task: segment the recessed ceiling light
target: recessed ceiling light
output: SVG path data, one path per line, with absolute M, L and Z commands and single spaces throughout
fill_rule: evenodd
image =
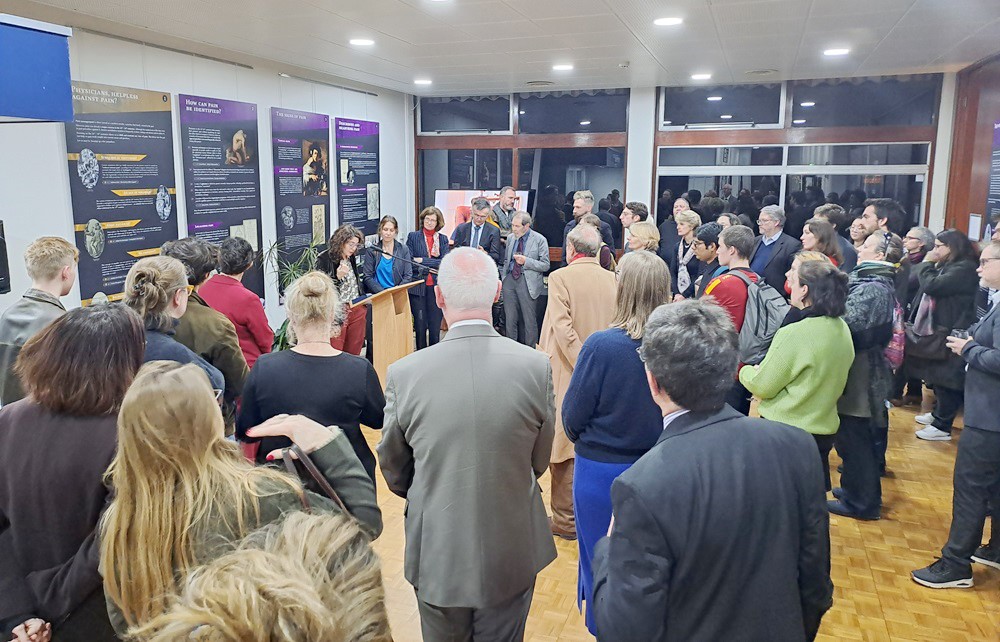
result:
M 724 114 L 719 117 L 722 119 L 731 119 L 732 117 L 732 115 L 728 114 Z
M 591 121 L 589 120 L 583 120 L 578 123 L 582 126 L 586 126 L 591 124 Z
M 798 125 L 805 124 L 807 120 L 803 119 L 796 119 L 792 121 L 792 123 Z
M 826 56 L 841 56 L 846 55 L 850 53 L 850 49 L 846 48 L 832 48 L 830 49 L 824 50 L 823 54 Z
M 432 80 L 423 78 L 419 78 L 414 80 L 414 84 L 419 85 L 430 85 L 432 84 Z
M 525 110 L 519 110 L 519 113 L 520 115 L 524 115 L 525 114 Z
M 706 98 L 709 101 L 720 101 L 723 99 L 722 96 L 710 96 Z
M 370 46 L 374 45 L 374 40 L 368 39 L 358 38 L 360 39 L 350 39 L 349 44 L 356 46 Z
M 280 72 L 278 73 L 279 77 L 288 78 L 290 78 L 290 75 L 286 73 Z
M 691 80 L 708 80 L 712 78 L 712 75 L 708 73 L 700 73 L 691 75 Z
M 654 20 L 654 25 L 659 26 L 675 26 L 679 25 L 683 23 L 683 19 L 678 17 L 670 17 L 666 18 L 661 18 Z
M 551 68 L 555 71 L 570 71 L 574 69 L 574 66 L 571 64 L 556 64 Z
M 808 101 L 800 103 L 800 106 L 806 108 L 815 106 L 816 103 L 812 101 Z

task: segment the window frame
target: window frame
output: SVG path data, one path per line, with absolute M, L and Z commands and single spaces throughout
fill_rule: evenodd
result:
M 666 90 L 670 87 L 658 86 L 657 117 L 657 123 L 658 131 L 714 131 L 737 130 L 776 130 L 785 129 L 786 112 L 788 104 L 788 82 L 783 80 L 780 84 L 779 115 L 777 123 L 756 124 L 748 126 L 736 123 L 732 126 L 718 122 L 718 126 L 698 127 L 693 128 L 688 125 L 679 125 L 667 124 L 664 115 L 666 100 Z M 729 83 L 734 85 L 773 84 L 771 83 Z M 705 88 L 709 88 L 714 85 L 706 85 Z
M 416 96 L 416 136 L 491 136 L 510 135 L 514 133 L 514 110 L 517 108 L 515 104 L 514 94 L 506 94 L 508 101 L 508 121 L 507 129 L 503 130 L 475 129 L 448 131 L 424 131 L 422 120 L 422 99 L 427 98 L 435 98 L 435 96 Z M 494 94 L 501 97 L 505 94 Z

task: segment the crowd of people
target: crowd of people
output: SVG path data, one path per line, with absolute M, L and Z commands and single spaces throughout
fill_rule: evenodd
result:
M 428 206 L 403 242 L 395 217 L 383 217 L 373 246 L 350 224 L 336 229 L 316 266 L 284 291 L 292 348 L 278 351 L 259 298 L 240 283 L 256 257 L 246 240 L 230 238 L 217 247 L 193 237 L 170 242 L 129 269 L 121 302 L 65 310 L 60 300 L 73 288 L 79 251 L 66 240 L 43 236 L 24 253 L 32 288 L 0 318 L 0 623 L 14 640 L 390 640 L 379 561 L 370 546 L 383 530 L 375 475 L 406 501 L 404 575 L 415 589 L 424 640 L 521 640 L 539 571 L 556 559 L 555 537 L 578 542 L 578 601 L 589 630 L 601 640 L 732 639 L 813 640 L 831 603 L 829 515 L 880 520 L 891 406 L 916 405 L 932 389 L 934 410 L 917 416 L 916 439 L 948 442 L 957 414 L 966 409 L 955 465 L 952 527 L 940 559 L 912 573 L 913 581 L 934 588 L 971 587 L 973 562 L 1000 569 L 1000 543 L 981 543 L 985 521 L 1000 498 L 1000 231 L 980 249 L 961 232 L 912 227 L 896 201 L 824 194 L 817 188 L 790 195 L 790 208 L 726 185 L 720 194 L 663 195 L 654 217 L 645 203 L 575 191 L 557 229 L 536 230 L 535 217 L 514 208 L 514 189 L 504 188 L 497 203 L 475 198 L 469 220 L 445 236 L 443 212 Z M 409 291 L 417 351 L 391 365 L 383 382 L 363 354 L 372 337 L 361 298 L 415 280 Z M 548 471 L 552 485 L 548 512 L 537 480 Z M 829 461 L 835 448 L 844 465 L 835 487 Z M 374 454 L 360 426 L 382 431 Z

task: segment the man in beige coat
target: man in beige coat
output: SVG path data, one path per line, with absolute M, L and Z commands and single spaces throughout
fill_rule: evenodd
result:
M 563 430 L 561 408 L 578 357 L 583 344 L 592 333 L 608 328 L 614 316 L 617 284 L 615 274 L 601 267 L 597 256 L 602 238 L 597 229 L 589 225 L 580 225 L 573 229 L 567 237 L 567 266 L 550 274 L 547 308 L 541 332 L 539 348 L 549 356 L 552 368 L 556 415 L 555 435 L 550 463 L 551 487 L 552 533 L 565 539 L 575 539 L 576 535 L 573 501 L 574 448 Z
M 450 251 L 441 264 L 435 296 L 450 329 L 440 343 L 391 364 L 387 372 L 385 419 L 378 451 L 382 472 L 392 492 L 406 498 L 404 576 L 415 587 L 423 637 L 426 642 L 461 640 L 521 641 L 537 573 L 557 557 L 537 480 L 545 471 L 552 447 L 554 412 L 550 363 L 541 353 L 498 334 L 492 327 L 491 307 L 501 291 L 497 266 L 487 254 L 468 247 Z

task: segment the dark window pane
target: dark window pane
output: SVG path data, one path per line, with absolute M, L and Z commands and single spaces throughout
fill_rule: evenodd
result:
M 488 96 L 484 97 L 465 97 L 443 98 L 428 97 L 420 98 L 420 131 L 424 133 L 443 132 L 506 131 L 510 130 L 510 100 L 508 96 Z
M 664 98 L 662 119 L 665 126 L 680 126 L 731 125 L 737 123 L 747 123 L 755 125 L 776 124 L 780 122 L 781 84 L 759 84 L 706 87 L 668 87 L 662 89 Z
M 520 94 L 518 102 L 519 132 L 537 134 L 557 133 L 626 132 L 629 92 L 624 90 L 604 90 L 596 92 L 579 92 L 574 95 L 545 94 L 540 96 L 535 94 Z
M 454 150 L 421 150 L 419 164 L 419 178 L 421 208 L 434 204 L 434 191 L 439 190 L 495 190 L 512 183 L 512 161 L 513 153 L 511 149 Z
M 923 220 L 923 212 L 921 206 L 923 189 L 924 175 L 881 175 L 877 174 L 837 175 L 808 174 L 804 175 L 787 175 L 786 195 L 810 186 L 818 186 L 827 194 L 833 192 L 837 194 L 839 203 L 846 208 L 851 191 L 862 190 L 865 198 L 891 198 L 899 202 L 908 214 L 906 226 L 910 227 Z M 859 201 L 863 200 L 857 195 Z
M 782 164 L 782 146 L 770 147 L 667 147 L 659 149 L 659 166 L 704 166 L 723 165 L 746 166 L 773 166 Z
M 520 190 L 537 189 L 537 186 L 532 184 L 532 176 L 533 178 L 536 151 L 540 153 L 542 150 L 528 149 L 523 148 L 518 150 L 518 169 L 519 173 L 515 187 Z
M 929 145 L 925 144 L 860 144 L 858 145 L 837 145 L 789 146 L 788 165 L 882 165 L 927 164 Z
M 901 77 L 879 80 L 849 80 L 823 81 L 818 84 L 814 81 L 803 81 L 790 83 L 793 100 L 793 127 L 933 125 L 940 79 L 940 75 L 924 75 L 905 79 Z

